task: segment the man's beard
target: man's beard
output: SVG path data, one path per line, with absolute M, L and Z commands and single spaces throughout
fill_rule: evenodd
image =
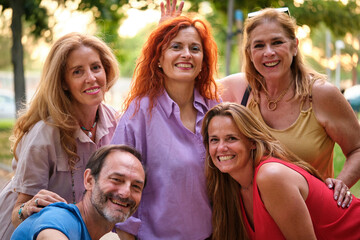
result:
M 104 217 L 108 222 L 114 223 L 123 222 L 133 214 L 137 209 L 137 207 L 135 201 L 131 199 L 127 198 L 121 198 L 120 196 L 116 196 L 112 193 L 109 193 L 105 194 L 100 188 L 97 182 L 95 185 L 91 197 L 91 202 L 100 215 Z M 107 206 L 106 205 L 108 200 L 109 202 L 111 198 L 112 199 L 116 201 L 118 201 L 124 204 L 129 204 L 130 208 L 128 212 L 124 212 L 121 209 L 113 210 Z M 111 203 L 114 204 L 116 203 Z

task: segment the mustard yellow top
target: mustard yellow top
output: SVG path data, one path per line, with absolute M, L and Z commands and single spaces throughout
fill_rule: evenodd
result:
M 333 156 L 333 151 L 335 142 L 329 137 L 324 129 L 317 120 L 313 111 L 311 97 L 310 95 L 310 107 L 306 110 L 302 110 L 303 102 L 300 107 L 301 111 L 297 119 L 289 128 L 281 130 L 274 129 L 268 126 L 263 119 L 257 102 L 252 98 L 248 106 L 248 107 L 263 124 L 268 128 L 275 138 L 276 138 L 290 150 L 299 157 L 312 165 L 316 169 L 317 169 L 320 175 L 325 179 L 329 177 L 334 177 Z

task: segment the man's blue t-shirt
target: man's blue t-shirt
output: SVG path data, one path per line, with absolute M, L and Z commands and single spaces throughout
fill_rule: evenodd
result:
M 10 240 L 31 240 L 35 239 L 42 230 L 49 229 L 55 229 L 60 231 L 67 236 L 70 240 L 92 240 L 89 234 L 85 224 L 81 216 L 79 209 L 73 204 L 66 204 L 62 202 L 58 202 L 50 205 L 46 207 L 39 212 L 30 216 L 16 228 Z

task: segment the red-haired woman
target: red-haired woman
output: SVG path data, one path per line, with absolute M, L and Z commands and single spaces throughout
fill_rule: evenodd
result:
M 147 183 L 139 209 L 135 214 L 141 222 L 140 230 L 131 220 L 117 226 L 121 230 L 135 235 L 141 239 L 205 239 L 211 236 L 211 207 L 207 196 L 204 169 L 205 149 L 202 143 L 201 128 L 202 120 L 206 112 L 218 102 L 217 88 L 213 76 L 216 72 L 217 48 L 209 27 L 205 21 L 186 17 L 178 17 L 165 21 L 152 32 L 143 48 L 135 70 L 130 92 L 124 103 L 124 113 L 117 127 L 112 142 L 132 145 L 141 152 L 147 173 Z

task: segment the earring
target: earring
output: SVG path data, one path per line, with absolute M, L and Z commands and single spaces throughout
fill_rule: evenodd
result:
M 159 63 L 158 62 L 158 67 L 161 68 L 161 64 Z
M 294 57 L 298 56 L 297 55 L 297 52 L 295 52 Z

